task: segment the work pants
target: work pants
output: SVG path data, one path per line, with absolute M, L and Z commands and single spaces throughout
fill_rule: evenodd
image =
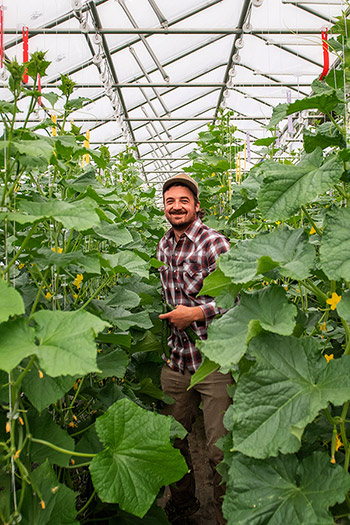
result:
M 213 372 L 202 381 L 188 391 L 191 379 L 191 373 L 186 369 L 184 374 L 173 370 L 165 364 L 161 373 L 161 383 L 163 392 L 174 398 L 174 404 L 166 406 L 162 412 L 166 415 L 171 415 L 184 426 L 187 431 L 190 432 L 201 400 L 208 448 L 209 462 L 212 472 L 212 478 L 214 490 L 214 501 L 217 523 L 221 525 L 226 523 L 222 515 L 222 498 L 225 492 L 225 486 L 221 484 L 221 477 L 215 468 L 223 458 L 223 453 L 215 444 L 220 437 L 227 433 L 223 423 L 223 415 L 231 403 L 231 399 L 227 393 L 227 385 L 233 383 L 232 374 L 222 374 L 217 371 Z M 176 438 L 174 446 L 179 449 L 185 458 L 190 472 L 170 488 L 174 504 L 180 507 L 185 507 L 195 499 L 195 482 L 191 457 L 187 437 L 182 440 Z

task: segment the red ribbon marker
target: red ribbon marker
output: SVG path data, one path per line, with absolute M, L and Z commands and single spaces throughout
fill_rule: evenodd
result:
M 328 32 L 327 28 L 325 31 L 321 31 L 322 44 L 323 52 L 323 62 L 324 60 L 323 70 L 318 80 L 322 80 L 327 74 L 329 70 L 329 47 L 327 41 L 327 30 Z
M 38 78 L 37 83 L 38 90 L 41 94 L 41 77 L 39 72 L 38 74 Z M 40 107 L 42 104 L 41 100 L 41 96 L 38 97 L 38 103 Z
M 29 57 L 28 52 L 28 35 L 29 31 L 27 26 L 23 26 L 22 32 L 23 38 L 23 63 L 28 62 Z M 26 69 L 23 75 L 23 81 L 24 83 L 28 83 L 29 78 L 27 73 L 27 69 Z
M 1 68 L 3 68 L 3 48 L 4 50 L 3 44 L 4 24 L 4 7 L 2 4 L 0 7 L 0 58 Z

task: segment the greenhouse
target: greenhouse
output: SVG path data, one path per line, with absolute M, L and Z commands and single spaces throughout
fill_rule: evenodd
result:
M 212 525 L 345 525 L 350 522 L 350 98 L 350 3 L 346 0 L 62 0 L 58 2 L 5 0 L 0 2 L 0 418 L 0 522 L 5 525 L 85 524 Z

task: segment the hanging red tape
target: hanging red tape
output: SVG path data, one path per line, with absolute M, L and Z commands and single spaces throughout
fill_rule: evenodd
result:
M 41 93 L 41 78 L 40 73 L 38 73 L 37 86 L 39 92 Z M 40 107 L 42 104 L 41 100 L 41 96 L 38 97 L 38 103 Z
M 28 49 L 28 35 L 29 31 L 27 26 L 23 26 L 22 32 L 23 38 L 23 63 L 28 62 L 29 58 Z M 26 69 L 23 75 L 23 81 L 24 83 L 28 83 L 29 78 L 27 73 L 27 69 Z
M 327 74 L 329 70 L 329 49 L 327 39 L 327 28 L 325 31 L 321 31 L 322 44 L 323 52 L 323 62 L 324 62 L 323 66 L 323 70 L 318 80 L 322 80 Z
M 0 7 L 0 58 L 1 68 L 3 68 L 3 49 L 4 51 L 3 44 L 4 24 L 4 7 L 2 4 Z

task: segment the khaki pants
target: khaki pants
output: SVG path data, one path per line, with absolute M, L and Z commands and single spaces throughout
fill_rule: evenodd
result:
M 231 400 L 227 393 L 227 385 L 233 384 L 232 374 L 222 374 L 217 371 L 213 372 L 203 381 L 196 385 L 188 391 L 191 379 L 191 373 L 186 369 L 184 374 L 173 370 L 164 364 L 161 374 L 162 391 L 174 398 L 174 404 L 166 406 L 162 412 L 166 415 L 172 415 L 178 421 L 190 432 L 201 400 L 208 448 L 209 462 L 213 472 L 214 501 L 217 521 L 220 525 L 227 523 L 223 518 L 221 509 L 223 496 L 225 492 L 225 485 L 220 485 L 221 477 L 215 467 L 223 458 L 222 452 L 215 444 L 219 438 L 227 432 L 223 424 L 223 415 L 231 403 Z M 173 502 L 179 507 L 188 505 L 195 497 L 195 483 L 192 462 L 186 436 L 185 440 L 175 439 L 175 447 L 179 449 L 187 461 L 190 472 L 183 477 L 180 481 L 170 487 Z

